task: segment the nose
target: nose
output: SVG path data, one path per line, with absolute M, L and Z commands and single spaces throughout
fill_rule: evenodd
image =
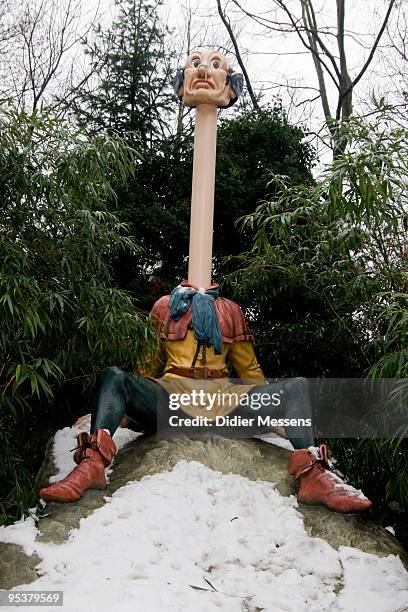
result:
M 208 71 L 209 67 L 207 64 L 202 63 L 197 67 L 198 76 L 202 78 L 207 78 Z

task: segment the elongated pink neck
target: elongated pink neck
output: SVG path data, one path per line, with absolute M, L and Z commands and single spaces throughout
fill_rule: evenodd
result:
M 216 147 L 217 125 L 217 106 L 209 104 L 199 104 L 196 109 L 192 190 L 189 252 L 188 281 L 196 286 L 206 288 L 211 285 L 213 230 Z

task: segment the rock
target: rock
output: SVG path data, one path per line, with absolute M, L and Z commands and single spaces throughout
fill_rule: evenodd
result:
M 210 468 L 225 473 L 236 473 L 253 480 L 261 480 L 273 482 L 280 493 L 286 496 L 296 493 L 294 480 L 288 475 L 286 467 L 290 451 L 272 444 L 256 439 L 199 438 L 195 439 L 184 437 L 165 440 L 154 437 L 138 438 L 118 452 L 106 491 L 88 491 L 80 501 L 74 504 L 47 504 L 47 511 L 49 515 L 39 519 L 40 541 L 60 543 L 66 539 L 70 530 L 79 526 L 79 522 L 105 503 L 104 497 L 109 496 L 128 482 L 171 469 L 181 460 L 198 461 Z M 310 535 L 323 538 L 336 549 L 341 545 L 357 547 L 366 552 L 382 556 L 397 554 L 408 569 L 408 555 L 396 539 L 386 530 L 361 515 L 346 515 L 334 513 L 322 507 L 312 507 L 299 504 L 299 510 L 303 516 L 306 530 Z M 35 580 L 36 576 L 33 569 L 39 560 L 9 548 L 10 565 L 2 564 L 3 575 L 0 579 L 0 588 L 6 588 Z M 38 488 L 47 484 L 50 476 L 56 473 L 52 458 L 52 445 L 48 444 L 44 462 L 39 474 L 37 484 Z M 17 571 L 20 563 L 22 572 Z
M 14 544 L 0 543 L 0 589 L 9 589 L 19 584 L 31 583 L 38 578 L 34 568 L 40 563 L 40 559 L 35 555 L 30 556 L 25 554 L 23 550 L 18 546 Z

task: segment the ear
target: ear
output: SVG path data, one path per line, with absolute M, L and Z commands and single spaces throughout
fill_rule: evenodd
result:
M 231 99 L 230 104 L 229 102 L 228 107 L 232 106 L 237 100 L 243 92 L 244 79 L 242 74 L 233 72 L 231 68 L 228 71 L 226 79 L 226 83 L 229 84 L 236 96 L 236 97 Z
M 177 96 L 181 97 L 180 90 L 182 88 L 184 81 L 184 68 L 178 68 L 176 72 L 176 74 L 173 81 L 173 86 L 174 92 Z

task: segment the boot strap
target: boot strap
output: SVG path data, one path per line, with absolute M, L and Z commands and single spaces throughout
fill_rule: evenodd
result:
M 78 445 L 69 452 L 74 452 L 73 460 L 74 458 L 75 463 L 79 464 L 84 457 L 84 452 L 90 436 L 87 432 L 81 432 L 77 437 L 77 441 Z
M 295 479 L 297 479 L 304 474 L 308 472 L 315 466 L 317 466 L 319 470 L 323 471 L 329 468 L 329 465 L 327 459 L 327 449 L 319 454 L 323 457 L 320 459 L 318 459 L 308 450 L 309 462 L 302 465 L 298 468 L 294 476 Z
M 110 465 L 115 454 L 117 449 L 112 439 L 110 438 L 111 443 L 113 447 L 111 453 L 109 448 L 104 448 L 104 445 L 101 445 L 98 440 L 98 434 L 97 432 L 90 436 L 88 446 L 91 449 L 98 452 L 106 466 Z
M 98 452 L 98 453 L 101 457 L 105 466 L 109 465 L 110 461 L 106 455 L 102 452 L 100 445 L 97 440 L 98 439 L 92 439 L 93 436 L 91 436 L 88 443 L 87 443 L 85 447 L 84 457 L 85 459 L 88 455 L 87 453 L 88 449 L 94 451 Z
M 300 477 L 311 470 L 317 462 L 317 460 L 313 461 L 314 460 L 309 460 L 311 461 L 300 466 L 299 466 L 294 475 L 294 477 L 297 481 Z
M 99 452 L 105 464 L 109 465 L 111 461 L 102 451 L 98 442 L 97 439 L 92 440 L 92 436 L 90 436 L 88 440 L 85 444 L 80 444 L 76 447 L 69 452 L 71 452 L 80 449 L 82 450 L 81 457 L 80 461 L 87 457 L 86 451 L 89 449 Z

